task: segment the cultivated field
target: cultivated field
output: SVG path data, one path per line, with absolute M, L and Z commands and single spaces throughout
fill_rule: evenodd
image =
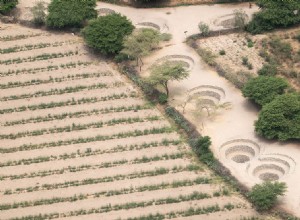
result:
M 174 128 L 155 107 L 151 106 L 135 88 L 120 74 L 105 62 L 88 54 L 79 37 L 68 34 L 57 34 L 11 25 L 1 24 L 0 41 L 0 90 L 0 121 L 1 125 L 0 142 L 0 219 L 56 219 L 60 218 L 73 219 L 199 219 L 199 215 L 205 215 L 205 219 L 245 219 L 256 214 L 249 204 L 202 165 L 194 162 L 193 156 Z

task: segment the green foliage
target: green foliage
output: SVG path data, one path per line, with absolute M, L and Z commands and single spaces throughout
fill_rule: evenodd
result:
M 130 21 L 126 17 L 116 13 L 101 17 L 94 20 L 91 20 L 88 25 L 81 31 L 88 46 L 97 50 L 105 55 L 110 54 L 115 54 L 119 53 L 122 49 L 123 41 L 126 36 L 132 33 L 134 27 Z
M 213 154 L 210 149 L 211 143 L 210 137 L 206 136 L 202 137 L 201 137 L 196 140 L 195 143 L 192 144 L 192 147 L 194 151 L 201 161 L 206 162 L 204 163 L 209 164 L 215 161 Z
M 286 27 L 293 25 L 300 24 L 300 1 L 295 0 L 287 1 L 275 0 L 277 1 L 261 0 L 257 0 L 257 4 L 262 8 L 258 13 L 254 14 L 252 21 L 247 25 L 247 30 L 252 33 L 255 34 L 261 33 L 265 31 L 269 31 L 275 28 Z
M 168 96 L 166 94 L 162 93 L 163 94 L 160 94 L 158 98 L 158 102 L 161 104 L 166 104 L 168 101 Z
M 46 9 L 45 2 L 41 1 L 37 1 L 39 2 L 36 2 L 34 6 L 31 10 L 33 17 L 33 18 L 32 22 L 37 25 L 43 25 L 45 23 L 46 19 L 46 12 L 45 14 Z
M 290 58 L 292 57 L 292 48 L 291 44 L 287 42 L 283 42 L 277 37 L 270 39 L 269 46 L 270 44 L 271 48 L 273 53 L 277 56 L 283 59 Z
M 275 76 L 277 74 L 278 70 L 276 65 L 272 64 L 264 64 L 262 68 L 258 71 L 258 74 L 262 76 Z
M 275 183 L 269 182 L 265 182 L 261 184 L 256 184 L 248 195 L 248 197 L 250 200 L 255 206 L 259 211 L 266 211 L 272 208 L 275 204 L 278 196 L 283 195 L 285 195 L 284 194 L 286 190 L 286 185 L 285 183 L 273 182 Z
M 6 14 L 10 12 L 13 8 L 15 8 L 18 3 L 18 0 L 0 0 L 0 14 Z
M 235 10 L 234 13 L 234 26 L 239 29 L 242 30 L 244 30 L 245 27 L 247 22 L 247 15 L 244 10 L 240 9 L 239 10 Z
M 162 33 L 160 36 L 160 40 L 163 41 L 170 41 L 172 39 L 172 35 L 169 33 Z
M 52 0 L 48 8 L 49 13 L 46 19 L 46 25 L 53 28 L 77 27 L 82 27 L 85 21 L 89 19 L 95 18 L 97 17 L 97 13 L 95 9 L 96 5 L 96 0 L 70 0 L 66 1 L 60 0 Z
M 151 72 L 150 76 L 147 81 L 152 85 L 155 86 L 159 85 L 163 86 L 166 92 L 167 96 L 169 95 L 168 82 L 171 81 L 175 80 L 179 81 L 184 79 L 188 77 L 189 73 L 182 62 L 170 61 L 166 61 L 161 64 L 155 65 L 151 68 Z
M 210 31 L 210 29 L 208 25 L 209 24 L 203 23 L 205 22 L 200 22 L 198 26 L 201 34 L 204 36 L 208 36 Z
M 255 131 L 259 134 L 269 139 L 278 139 L 283 141 L 290 139 L 300 139 L 300 93 L 292 93 L 290 94 L 286 94 L 278 96 L 271 102 L 263 106 L 258 119 L 255 124 Z
M 219 51 L 220 56 L 221 55 L 225 55 L 226 53 L 227 52 L 223 49 Z
M 160 33 L 156 30 L 149 28 L 143 28 L 135 30 L 131 35 L 125 37 L 123 44 L 124 49 L 121 52 L 135 58 L 140 58 L 149 55 L 151 51 L 157 47 L 159 43 L 160 39 Z
M 244 97 L 247 97 L 255 101 L 256 103 L 260 105 L 264 105 L 270 102 L 278 95 L 279 95 L 283 94 L 288 87 L 288 85 L 289 85 L 287 81 L 281 78 L 265 76 L 258 76 L 260 77 L 253 78 L 248 81 L 245 85 L 242 90 Z

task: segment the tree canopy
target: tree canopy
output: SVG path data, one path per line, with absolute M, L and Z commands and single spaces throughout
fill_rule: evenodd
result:
M 270 102 L 278 95 L 279 95 L 283 94 L 288 87 L 289 86 L 288 82 L 284 79 L 275 77 L 265 76 L 258 76 L 260 77 L 253 78 L 248 81 L 244 86 L 242 90 L 244 97 L 247 97 L 254 101 L 258 104 L 260 105 L 264 105 Z
M 52 0 L 48 8 L 49 13 L 47 17 L 46 22 L 47 26 L 54 28 L 75 27 L 82 27 L 85 21 L 89 19 L 96 18 L 97 16 L 97 11 L 95 10 L 96 4 L 96 0 L 70 0 L 66 1 L 62 0 Z
M 151 73 L 148 79 L 149 83 L 155 86 L 160 85 L 165 89 L 167 96 L 169 95 L 168 82 L 174 80 L 179 81 L 184 79 L 188 77 L 189 76 L 189 72 L 186 68 L 183 62 L 177 61 L 165 61 L 165 62 L 153 66 L 151 70 Z
M 271 30 L 275 28 L 286 27 L 300 23 L 300 1 L 296 0 L 285 1 L 279 0 L 257 0 L 257 5 L 262 9 L 258 13 L 254 14 L 252 21 L 248 24 L 247 29 L 250 33 L 257 34 L 262 32 Z
M 130 21 L 126 17 L 119 14 L 110 14 L 110 15 L 99 17 L 96 19 L 90 21 L 89 23 L 82 31 L 83 36 L 88 46 L 97 50 L 105 55 L 110 54 L 116 54 L 120 52 L 123 48 L 123 41 L 126 36 L 132 33 L 134 27 Z
M 1 14 L 5 14 L 9 12 L 14 8 L 15 8 L 18 3 L 18 0 L 0 0 L 0 12 Z
M 258 119 L 255 124 L 255 131 L 259 134 L 269 139 L 278 139 L 283 141 L 290 139 L 300 139 L 300 93 L 291 93 L 278 96 L 271 102 L 263 106 Z

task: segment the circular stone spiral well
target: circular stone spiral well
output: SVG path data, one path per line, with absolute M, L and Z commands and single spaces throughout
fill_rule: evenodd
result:
M 237 139 L 229 141 L 221 145 L 220 150 L 221 155 L 228 160 L 230 160 L 236 163 L 244 163 L 248 162 L 259 155 L 262 151 L 262 147 L 255 142 L 251 140 L 245 139 Z
M 278 180 L 287 175 L 294 170 L 294 168 L 296 164 L 294 160 L 290 157 L 282 154 L 270 154 L 266 155 L 262 155 L 258 160 L 257 163 L 254 163 L 247 168 L 249 175 L 250 175 L 262 181 L 274 181 Z
M 160 26 L 152 22 L 141 22 L 136 24 L 137 28 L 152 28 L 156 30 L 160 31 L 161 27 L 160 29 Z
M 193 58 L 189 56 L 183 55 L 168 55 L 158 59 L 158 60 L 154 63 L 159 64 L 165 61 L 178 61 L 182 62 L 187 69 L 190 70 L 194 67 L 194 63 L 195 63 Z

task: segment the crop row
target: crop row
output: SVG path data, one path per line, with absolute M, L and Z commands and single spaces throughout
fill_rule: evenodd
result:
M 35 33 L 37 34 L 33 34 L 23 35 L 25 34 L 19 35 L 14 35 L 16 36 L 9 35 L 2 37 L 0 37 L 0 41 L 11 41 L 25 39 L 32 37 L 40 36 L 44 34 L 40 33 Z
M 60 146 L 76 144 L 83 143 L 87 143 L 101 141 L 124 138 L 142 136 L 152 134 L 156 134 L 169 133 L 174 132 L 174 128 L 165 126 L 165 127 L 158 128 L 154 128 L 141 130 L 137 130 L 126 132 L 117 133 L 112 135 L 98 135 L 93 137 L 81 138 L 77 138 L 66 140 L 62 140 L 54 142 L 46 142 L 38 144 L 24 144 L 18 147 L 6 148 L 0 148 L 0 153 L 11 153 L 19 151 L 23 151 L 39 149 L 56 147 Z
M 36 49 L 40 49 L 50 47 L 58 47 L 63 45 L 67 43 L 71 43 L 71 41 L 67 41 L 69 42 L 62 42 L 48 43 L 30 44 L 20 46 L 16 46 L 3 49 L 0 49 L 0 54 L 15 53 L 15 52 L 28 51 Z
M 75 68 L 79 66 L 88 66 L 92 64 L 91 62 L 85 62 L 80 61 L 76 62 L 69 62 L 64 64 L 56 65 L 49 65 L 46 67 L 27 68 L 10 70 L 1 72 L 0 70 L 0 77 L 15 75 L 24 74 L 35 74 L 41 72 L 52 71 L 60 69 L 66 69 Z
M 153 199 L 148 201 L 134 202 L 130 202 L 122 204 L 112 205 L 110 204 L 102 206 L 98 208 L 93 208 L 86 210 L 82 209 L 65 213 L 56 213 L 42 214 L 35 216 L 29 216 L 18 218 L 12 218 L 12 220 L 39 219 L 37 220 L 49 219 L 62 218 L 66 217 L 86 215 L 103 213 L 107 213 L 112 211 L 125 210 L 151 206 L 155 205 L 157 206 L 167 204 L 171 204 L 189 201 L 195 201 L 203 199 L 211 198 L 211 196 L 205 193 L 195 192 L 187 195 L 180 195 L 177 197 L 169 197 L 158 199 Z M 225 205 L 222 209 L 217 205 L 199 208 L 191 208 L 186 211 L 181 211 L 173 212 L 174 218 L 176 215 L 185 216 L 189 216 L 198 214 L 206 214 L 220 211 L 231 210 L 236 206 L 229 203 Z M 237 207 L 241 208 L 241 205 L 237 205 Z M 151 218 L 154 219 L 161 219 L 159 218 Z
M 164 139 L 160 142 L 156 142 L 158 141 L 148 143 L 144 143 L 139 145 L 136 144 L 132 145 L 119 145 L 113 148 L 104 150 L 99 149 L 93 150 L 91 148 L 87 148 L 82 152 L 78 149 L 76 153 L 63 154 L 56 156 L 51 155 L 51 156 L 40 157 L 10 161 L 4 163 L 0 166 L 10 166 L 27 165 L 35 163 L 39 163 L 44 161 L 63 160 L 76 158 L 81 157 L 85 157 L 104 154 L 115 153 L 127 151 L 140 150 L 154 147 L 174 145 L 177 146 L 182 142 L 179 140 L 174 140 Z M 53 170 L 45 170 L 36 172 L 20 174 L 18 175 L 14 175 L 0 176 L 0 181 L 7 179 L 12 179 L 10 180 L 27 178 L 42 177 L 58 174 L 62 174 L 66 172 L 77 172 L 88 169 L 93 167 L 90 165 L 83 165 L 81 166 L 69 166 L 65 168 Z
M 45 80 L 39 79 L 34 79 L 29 81 L 21 82 L 22 81 L 9 82 L 6 84 L 0 84 L 0 89 L 7 89 L 12 88 L 29 86 L 36 85 L 52 83 L 68 81 L 76 80 L 81 79 L 95 78 L 99 77 L 108 76 L 113 76 L 112 72 L 106 71 L 107 72 L 88 73 L 84 73 L 80 74 L 70 75 L 62 77 L 56 77 L 54 78 L 50 76 L 49 79 L 43 79 Z
M 58 102 L 43 103 L 35 105 L 30 105 L 13 108 L 3 109 L 0 110 L 0 114 L 3 114 L 15 112 L 19 112 L 28 111 L 26 110 L 34 111 L 40 109 L 44 109 L 60 107 L 77 105 L 84 104 L 93 103 L 111 100 L 121 99 L 131 97 L 133 98 L 138 96 L 134 93 L 129 94 L 131 95 L 124 94 L 126 93 L 122 93 L 120 94 L 116 94 L 100 97 L 83 98 L 76 100 L 73 98 L 70 100 Z
M 125 112 L 132 111 L 136 112 L 140 110 L 150 109 L 152 105 L 147 104 L 143 105 L 133 105 L 129 106 L 109 107 L 99 109 L 95 109 L 87 111 L 86 110 L 82 111 L 75 112 L 71 112 L 59 114 L 49 114 L 45 116 L 31 117 L 27 119 L 17 120 L 11 121 L 7 121 L 2 125 L 5 126 L 10 126 L 22 124 L 33 123 L 45 122 L 57 120 L 62 120 L 68 118 L 79 118 L 94 115 L 104 114 L 118 112 Z
M 33 57 L 31 56 L 24 58 L 17 58 L 4 60 L 0 60 L 0 64 L 9 65 L 13 64 L 17 64 L 25 62 L 33 62 L 43 60 L 47 60 L 57 58 L 67 57 L 71 56 L 78 55 L 78 51 L 68 51 L 70 52 L 60 53 L 44 53 L 40 55 L 34 56 Z
M 183 153 L 174 153 L 172 154 L 166 154 L 158 156 L 158 155 L 152 157 L 148 157 L 144 156 L 141 158 L 136 158 L 132 160 L 125 160 L 127 159 L 118 160 L 110 162 L 106 162 L 98 164 L 92 165 L 83 165 L 78 168 L 82 168 L 84 169 L 73 171 L 71 172 L 78 172 L 84 170 L 93 169 L 93 170 L 105 168 L 110 168 L 120 166 L 126 164 L 140 164 L 152 162 L 156 161 L 167 160 L 181 159 L 186 155 Z M 4 195 L 8 195 L 13 194 L 12 190 L 7 189 L 4 191 Z M 30 190 L 25 191 L 21 191 L 18 187 L 14 193 L 18 193 L 23 192 L 21 193 L 27 192 L 31 192 Z M 189 169 L 194 169 L 199 168 L 197 167 L 199 166 L 195 165 L 194 166 L 190 165 Z
M 74 123 L 71 125 L 66 126 L 62 127 L 56 127 L 52 128 L 35 130 L 16 133 L 4 134 L 0 134 L 0 139 L 15 139 L 30 136 L 38 136 L 46 134 L 60 133 L 65 132 L 70 132 L 82 130 L 85 130 L 93 128 L 100 128 L 106 126 L 113 126 L 119 124 L 131 124 L 141 122 L 151 121 L 155 121 L 160 120 L 160 116 L 147 116 L 146 118 L 134 117 L 121 118 L 117 119 L 112 119 L 104 122 L 102 121 L 95 122 L 84 124 L 78 124 Z
M 140 178 L 157 176 L 164 175 L 170 173 L 177 173 L 187 171 L 197 171 L 200 167 L 196 165 L 189 165 L 184 167 L 182 166 L 175 166 L 171 169 L 163 167 L 157 168 L 153 170 L 146 171 L 142 171 L 126 174 L 120 174 L 113 176 L 108 176 L 97 178 L 90 178 L 82 180 L 66 181 L 62 183 L 46 184 L 41 185 L 37 185 L 33 187 L 19 188 L 14 189 L 16 190 L 11 190 L 9 189 L 5 190 L 4 194 L 11 194 L 31 192 L 45 190 L 50 190 L 64 188 L 95 184 L 119 181 L 127 179 L 135 179 Z
M 33 98 L 47 96 L 56 95 L 60 95 L 64 94 L 80 92 L 86 90 L 93 90 L 107 88 L 121 87 L 124 86 L 125 83 L 121 82 L 115 82 L 110 85 L 108 85 L 104 83 L 99 83 L 91 85 L 85 86 L 87 85 L 78 85 L 74 87 L 67 87 L 60 89 L 53 89 L 46 91 L 36 91 L 38 92 L 24 94 L 18 95 L 5 96 L 0 98 L 0 101 L 6 101 L 24 99 Z

